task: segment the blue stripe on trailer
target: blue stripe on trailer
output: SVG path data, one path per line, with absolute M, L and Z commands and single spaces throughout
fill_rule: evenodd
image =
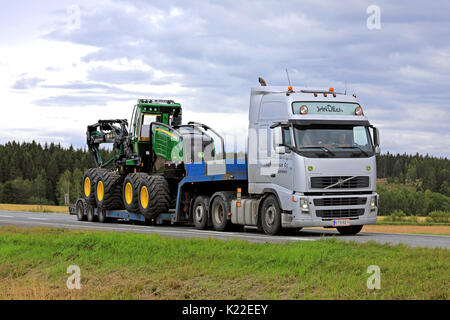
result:
M 123 219 L 127 219 L 137 221 L 145 221 L 145 217 L 143 215 L 139 214 L 131 213 L 126 211 L 122 211 L 106 210 L 106 217 L 110 218 Z M 97 215 L 97 207 L 95 210 L 95 214 Z

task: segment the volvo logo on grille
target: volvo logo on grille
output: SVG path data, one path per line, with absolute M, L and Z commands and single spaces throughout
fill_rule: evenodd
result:
M 346 179 L 338 178 L 338 181 L 337 182 L 327 186 L 327 187 L 323 188 L 326 189 L 332 188 L 334 187 L 343 185 L 344 183 L 353 179 L 357 177 L 355 176 L 351 176 L 353 177 L 350 177 Z

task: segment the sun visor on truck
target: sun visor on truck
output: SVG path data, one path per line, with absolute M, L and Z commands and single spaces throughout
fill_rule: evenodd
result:
M 366 120 L 328 120 L 306 119 L 302 120 L 298 119 L 291 119 L 290 122 L 297 125 L 350 125 L 367 126 L 371 126 L 370 122 Z

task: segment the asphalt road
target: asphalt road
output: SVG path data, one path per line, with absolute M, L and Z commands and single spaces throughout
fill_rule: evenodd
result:
M 15 225 L 25 227 L 36 227 L 40 226 L 49 227 L 111 231 L 121 232 L 152 233 L 157 233 L 166 236 L 182 238 L 215 238 L 224 240 L 233 239 L 239 239 L 257 242 L 315 241 L 332 237 L 336 237 L 338 240 L 362 242 L 375 241 L 382 244 L 386 243 L 395 245 L 400 243 L 413 247 L 433 247 L 450 248 L 450 236 L 428 235 L 396 234 L 365 232 L 361 232 L 355 236 L 343 236 L 333 229 L 328 230 L 308 229 L 304 229 L 299 232 L 293 233 L 289 235 L 269 236 L 255 230 L 248 229 L 244 232 L 235 231 L 231 232 L 219 232 L 211 230 L 198 230 L 190 226 L 173 226 L 169 225 L 153 226 L 148 226 L 140 224 L 136 224 L 126 221 L 110 223 L 105 223 L 77 221 L 76 216 L 66 214 L 44 213 L 35 213 L 12 211 L 0 211 L 0 225 Z

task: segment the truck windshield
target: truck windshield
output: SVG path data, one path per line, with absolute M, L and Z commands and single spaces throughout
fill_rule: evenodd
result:
M 294 125 L 294 137 L 297 150 L 308 155 L 326 154 L 329 156 L 337 156 L 346 157 L 350 151 L 352 157 L 356 154 L 363 156 L 373 155 L 373 146 L 368 128 L 364 126 L 344 125 L 310 125 L 306 126 L 298 125 Z

